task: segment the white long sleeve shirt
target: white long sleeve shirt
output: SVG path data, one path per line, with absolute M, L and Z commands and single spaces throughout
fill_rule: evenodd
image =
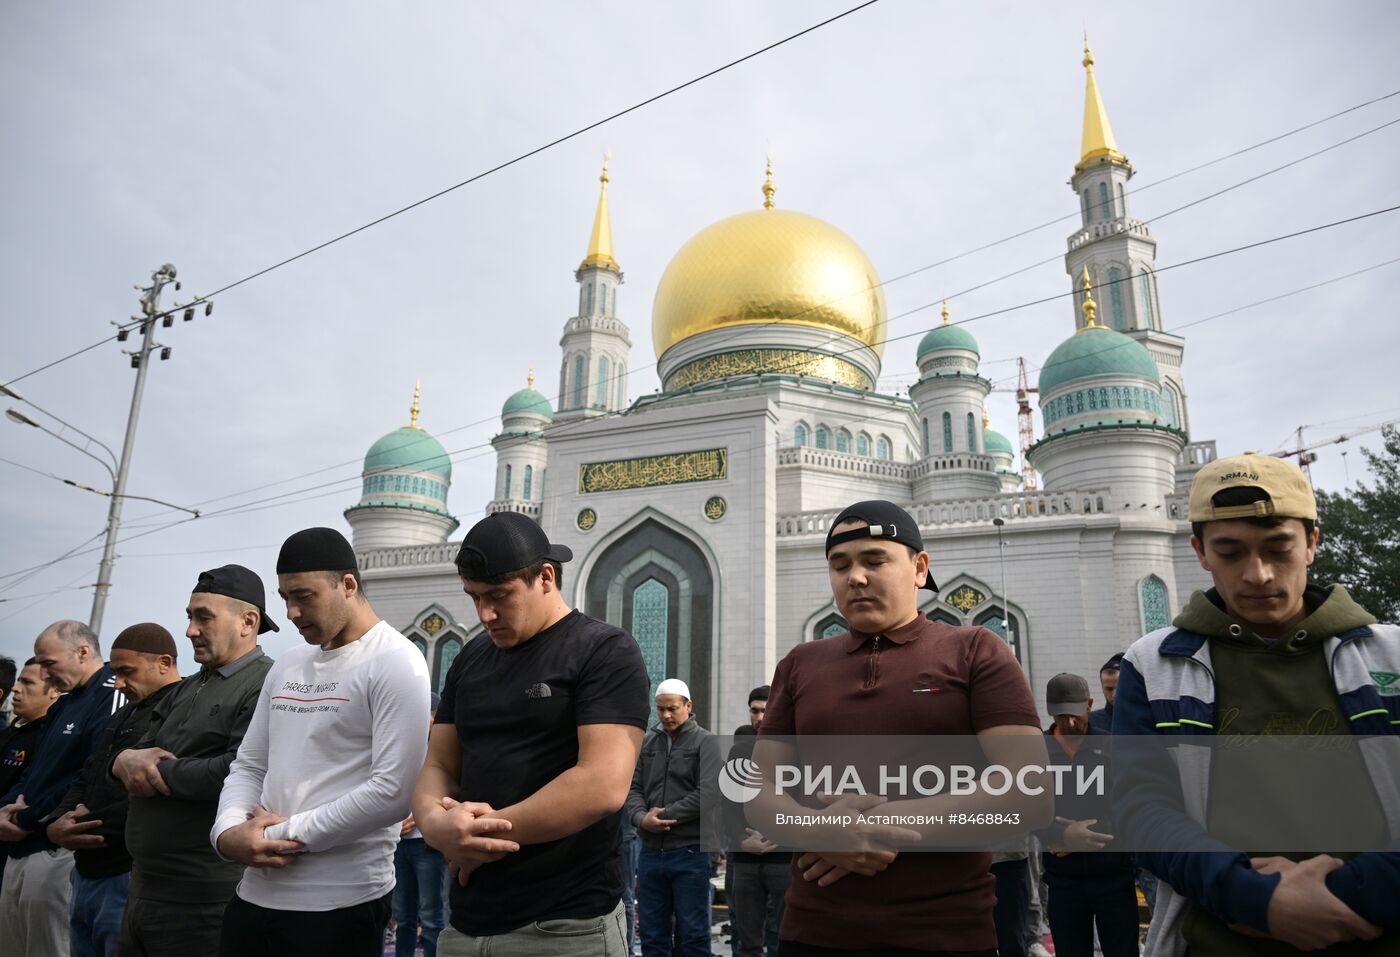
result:
M 267 838 L 302 841 L 307 851 L 284 869 L 246 868 L 236 893 L 245 901 L 273 910 L 326 912 L 382 897 L 394 886 L 393 856 L 401 822 L 409 813 L 412 791 L 425 757 L 429 715 L 429 677 L 424 656 L 400 633 L 381 620 L 360 639 L 330 651 L 307 645 L 281 655 L 267 675 L 251 723 L 225 781 L 210 839 L 216 847 L 220 833 L 247 820 L 257 803 L 289 820 L 266 830 Z

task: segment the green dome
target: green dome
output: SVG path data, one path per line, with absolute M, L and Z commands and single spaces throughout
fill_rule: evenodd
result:
M 917 354 L 919 358 L 934 351 L 951 350 L 961 350 L 970 351 L 980 356 L 980 349 L 974 337 L 960 326 L 946 323 L 935 328 L 925 335 L 921 341 Z
M 502 408 L 502 416 L 520 413 L 528 413 L 542 416 L 552 420 L 553 410 L 548 399 L 540 393 L 532 388 L 525 388 L 514 393 L 507 399 Z
M 1043 365 L 1039 379 L 1039 393 L 1042 398 L 1068 383 L 1100 376 L 1132 377 L 1150 381 L 1155 387 L 1160 385 L 1158 368 L 1148 350 L 1137 341 L 1119 332 L 1100 326 L 1093 326 L 1081 330 L 1058 346 Z
M 984 447 L 987 453 L 999 452 L 1014 455 L 1014 450 L 1011 442 L 1007 437 L 992 429 L 984 429 Z
M 364 472 L 394 469 L 436 474 L 450 483 L 452 470 L 451 463 L 443 446 L 434 438 L 420 428 L 406 426 L 392 432 L 375 442 L 365 457 Z

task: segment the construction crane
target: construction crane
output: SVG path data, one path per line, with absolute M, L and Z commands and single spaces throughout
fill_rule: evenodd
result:
M 1029 394 L 1038 392 L 1038 388 L 1029 385 L 1025 358 L 1017 357 L 1018 375 L 1016 389 L 994 388 L 992 392 L 1015 393 L 1018 409 L 1017 416 L 1019 445 L 1021 456 L 1021 471 L 1024 491 L 1035 491 L 1037 487 L 1036 474 L 1028 459 L 1028 450 L 1035 441 L 1033 411 L 1030 403 Z
M 1353 438 L 1380 430 L 1386 427 L 1400 423 L 1400 418 L 1368 426 L 1327 439 L 1305 444 L 1303 432 L 1305 426 L 1299 426 L 1295 432 L 1297 447 L 1291 450 L 1272 453 L 1274 457 L 1285 458 L 1296 458 L 1301 469 L 1311 484 L 1310 465 L 1318 459 L 1315 449 L 1343 443 Z

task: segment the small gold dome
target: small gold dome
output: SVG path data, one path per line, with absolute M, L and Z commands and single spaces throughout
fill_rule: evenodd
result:
M 658 358 L 674 344 L 710 329 L 779 322 L 828 329 L 866 344 L 881 356 L 886 332 L 886 305 L 875 267 L 851 238 L 821 219 L 788 210 L 764 209 L 735 215 L 715 223 L 695 235 L 676 253 L 660 279 L 653 307 L 653 340 Z

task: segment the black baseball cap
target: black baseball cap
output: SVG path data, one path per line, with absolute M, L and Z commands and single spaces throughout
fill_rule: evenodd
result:
M 1078 714 L 1088 705 L 1091 697 L 1087 681 L 1081 676 L 1068 673 L 1061 673 L 1051 678 L 1048 683 L 1046 692 L 1047 710 L 1052 716 L 1062 714 Z
M 500 512 L 488 516 L 477 523 L 467 532 L 455 561 L 461 578 L 483 581 L 528 567 L 543 560 L 561 563 L 571 561 L 573 552 L 566 546 L 550 543 L 544 531 L 536 521 L 522 514 L 514 512 Z
M 917 524 L 907 511 L 894 503 L 882 500 L 871 500 L 856 503 L 847 507 L 831 522 L 825 545 L 825 552 L 828 556 L 833 547 L 861 538 L 874 538 L 894 541 L 921 552 L 926 550 Z M 865 528 L 855 528 L 838 532 L 833 531 L 837 526 L 852 520 L 857 520 L 867 523 Z M 938 589 L 930 569 L 923 587 L 936 593 Z
M 207 593 L 223 595 L 255 606 L 260 613 L 259 634 L 281 630 L 268 616 L 265 609 L 265 591 L 261 578 L 249 569 L 238 564 L 230 564 L 200 573 L 191 593 Z

